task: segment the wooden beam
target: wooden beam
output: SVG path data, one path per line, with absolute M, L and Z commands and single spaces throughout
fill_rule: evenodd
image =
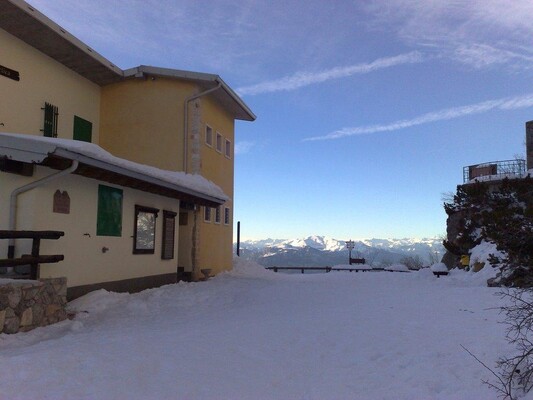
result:
M 0 239 L 51 239 L 55 240 L 60 238 L 60 237 L 64 236 L 64 232 L 58 231 L 20 231 L 0 230 Z
M 39 264 L 48 263 L 56 263 L 64 260 L 64 255 L 41 255 L 37 257 L 33 256 L 25 256 L 21 258 L 13 259 L 4 259 L 0 260 L 0 267 L 13 267 L 21 265 Z

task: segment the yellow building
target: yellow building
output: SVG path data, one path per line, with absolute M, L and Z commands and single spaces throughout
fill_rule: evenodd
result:
M 63 253 L 66 260 L 58 264 L 41 265 L 40 277 L 67 276 L 69 284 L 69 296 L 74 297 L 98 287 L 119 290 L 134 290 L 174 281 L 178 274 L 199 278 L 203 269 L 211 269 L 211 274 L 230 269 L 232 264 L 234 161 L 234 119 L 253 121 L 256 116 L 218 75 L 143 66 L 123 71 L 22 0 L 0 0 L 0 230 L 60 230 L 66 233 L 59 241 L 42 241 L 42 253 Z M 9 251 L 16 257 L 28 251 L 28 244 L 20 240 L 9 245 L 0 239 L 0 258 Z M 148 238 L 142 229 L 150 227 Z

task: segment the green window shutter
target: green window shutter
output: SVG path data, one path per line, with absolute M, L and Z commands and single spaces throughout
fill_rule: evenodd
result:
M 74 120 L 73 139 L 81 141 L 90 142 L 92 141 L 92 123 L 77 116 L 74 116 Z
M 97 236 L 116 236 L 120 237 L 122 234 L 122 210 L 123 190 L 103 185 L 99 185 L 98 192 L 97 230 Z

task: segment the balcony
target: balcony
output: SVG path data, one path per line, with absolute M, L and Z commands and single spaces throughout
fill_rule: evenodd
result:
M 498 181 L 506 178 L 513 179 L 526 177 L 526 165 L 525 160 L 516 159 L 514 160 L 510 160 L 489 162 L 475 165 L 467 166 L 463 168 L 463 182 L 464 184 L 487 181 Z

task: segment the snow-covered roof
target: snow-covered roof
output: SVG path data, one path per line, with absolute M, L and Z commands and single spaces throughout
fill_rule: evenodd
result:
M 95 144 L 67 139 L 52 138 L 22 134 L 0 133 L 0 158 L 5 157 L 13 160 L 30 163 L 41 164 L 60 169 L 65 167 L 64 162 L 70 160 L 75 160 L 79 162 L 80 166 L 75 173 L 81 175 L 174 198 L 181 199 L 207 205 L 217 205 L 222 204 L 229 199 L 219 186 L 199 175 L 194 175 L 181 172 L 164 170 L 116 157 Z

